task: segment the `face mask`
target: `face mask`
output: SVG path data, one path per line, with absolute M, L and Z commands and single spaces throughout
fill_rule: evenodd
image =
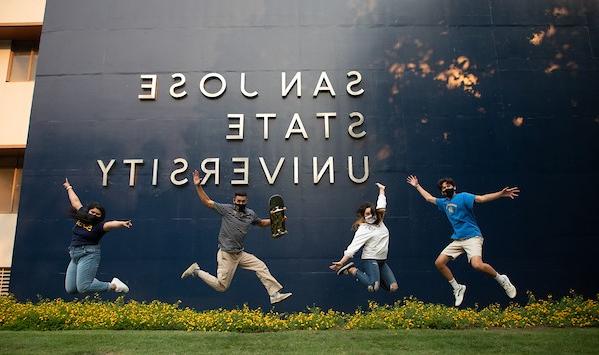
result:
M 376 217 L 372 215 L 371 215 L 367 217 L 365 217 L 365 221 L 369 224 L 372 224 L 376 222 Z
M 455 193 L 455 188 L 451 187 L 452 188 L 448 188 L 444 190 L 443 190 L 442 194 L 449 198 L 452 198 Z
M 236 209 L 240 212 L 245 212 L 246 206 L 246 204 L 235 204 Z
M 88 209 L 85 207 L 77 211 L 75 218 L 83 223 L 95 225 L 101 222 L 104 218 L 102 217 L 98 217 L 89 213 Z

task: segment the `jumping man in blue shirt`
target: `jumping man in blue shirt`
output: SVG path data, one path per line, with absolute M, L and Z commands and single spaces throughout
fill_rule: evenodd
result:
M 516 297 L 516 289 L 511 283 L 507 276 L 497 273 L 493 267 L 482 260 L 482 249 L 483 239 L 482 234 L 478 226 L 473 212 L 474 202 L 481 203 L 489 202 L 504 197 L 514 199 L 520 192 L 517 187 L 507 187 L 497 192 L 481 195 L 475 195 L 468 193 L 456 193 L 456 184 L 452 178 L 444 178 L 438 181 L 438 186 L 444 198 L 435 198 L 420 185 L 416 176 L 411 175 L 407 178 L 407 182 L 418 190 L 418 191 L 426 201 L 436 205 L 439 209 L 445 213 L 455 232 L 451 236 L 452 241 L 439 255 L 435 261 L 435 265 L 439 271 L 448 281 L 452 287 L 455 299 L 455 306 L 459 306 L 462 302 L 466 288 L 466 286 L 457 283 L 451 271 L 446 264 L 465 252 L 469 262 L 474 269 L 485 273 L 494 278 L 504 289 L 509 298 Z

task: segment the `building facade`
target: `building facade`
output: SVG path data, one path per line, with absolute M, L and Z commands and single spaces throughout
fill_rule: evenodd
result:
M 497 201 L 474 208 L 485 238 L 484 257 L 501 272 L 508 274 L 519 290 L 518 301 L 525 301 L 527 289 L 539 295 L 567 293 L 570 288 L 594 296 L 598 286 L 593 252 L 599 244 L 596 224 L 599 171 L 598 37 L 598 7 L 595 1 L 451 1 L 447 0 L 405 1 L 183 1 L 179 2 L 55 0 L 46 5 L 36 70 L 30 59 L 19 76 L 30 78 L 35 70 L 35 93 L 21 109 L 24 117 L 3 145 L 22 149 L 27 135 L 16 231 L 12 255 L 10 291 L 20 298 L 67 297 L 63 287 L 72 222 L 67 216 L 68 202 L 62 183 L 67 176 L 84 202 L 99 200 L 106 206 L 108 219 L 132 218 L 134 229 L 107 233 L 102 242 L 103 255 L 98 278 L 106 281 L 116 275 L 130 285 L 132 299 L 156 299 L 204 308 L 268 305 L 268 298 L 254 275 L 239 269 L 228 293 L 218 293 L 196 280 L 179 280 L 180 273 L 193 261 L 214 273 L 220 217 L 200 204 L 190 180 L 193 169 L 203 170 L 205 191 L 215 201 L 230 202 L 236 189 L 249 193 L 249 206 L 266 217 L 268 196 L 278 193 L 287 201 L 289 235 L 273 241 L 265 229 L 252 228 L 246 239 L 246 249 L 264 259 L 275 276 L 295 295 L 281 309 L 304 309 L 306 304 L 350 310 L 372 299 L 388 303 L 409 295 L 431 302 L 452 303 L 450 287 L 434 268 L 433 260 L 448 242 L 451 232 L 445 217 L 404 182 L 409 173 L 418 175 L 423 186 L 437 195 L 436 180 L 449 175 L 457 180 L 458 190 L 482 194 L 515 184 L 523 190 L 519 199 Z M 363 201 L 375 201 L 378 181 L 386 183 L 389 207 L 385 222 L 391 233 L 389 262 L 399 280 L 400 292 L 370 294 L 353 280 L 336 276 L 328 267 L 351 241 L 355 211 Z M 451 264 L 459 281 L 468 284 L 467 305 L 508 301 L 498 284 L 469 268 L 464 256 Z M 19 47 L 4 39 L 3 59 L 18 50 L 36 57 L 34 47 Z M 3 80 L 0 90 L 10 87 L 33 90 L 33 82 L 15 84 Z M 21 174 L 18 157 L 12 175 Z
M 45 7 L 45 1 L 32 0 L 20 1 L 7 0 L 0 3 L 0 294 L 8 293 L 14 241 L 16 229 L 24 153 L 26 145 L 33 92 L 38 50 Z

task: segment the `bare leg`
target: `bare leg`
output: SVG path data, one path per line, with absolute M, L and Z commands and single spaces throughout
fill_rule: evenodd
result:
M 494 278 L 498 275 L 495 269 L 490 265 L 484 262 L 483 263 L 482 257 L 478 256 L 473 256 L 470 261 L 471 266 L 476 270 L 485 273 L 490 276 Z
M 447 266 L 447 264 L 451 259 L 452 258 L 448 256 L 443 254 L 440 254 L 435 261 L 435 265 L 436 267 L 443 276 L 449 281 L 453 280 L 455 278 L 454 277 L 451 271 Z

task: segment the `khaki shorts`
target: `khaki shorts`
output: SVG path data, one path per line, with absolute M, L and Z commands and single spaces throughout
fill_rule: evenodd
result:
M 482 247 L 484 239 L 483 237 L 479 236 L 461 240 L 455 240 L 448 245 L 440 254 L 446 255 L 454 259 L 455 259 L 465 252 L 467 256 L 469 263 L 473 256 L 478 256 L 482 257 Z

